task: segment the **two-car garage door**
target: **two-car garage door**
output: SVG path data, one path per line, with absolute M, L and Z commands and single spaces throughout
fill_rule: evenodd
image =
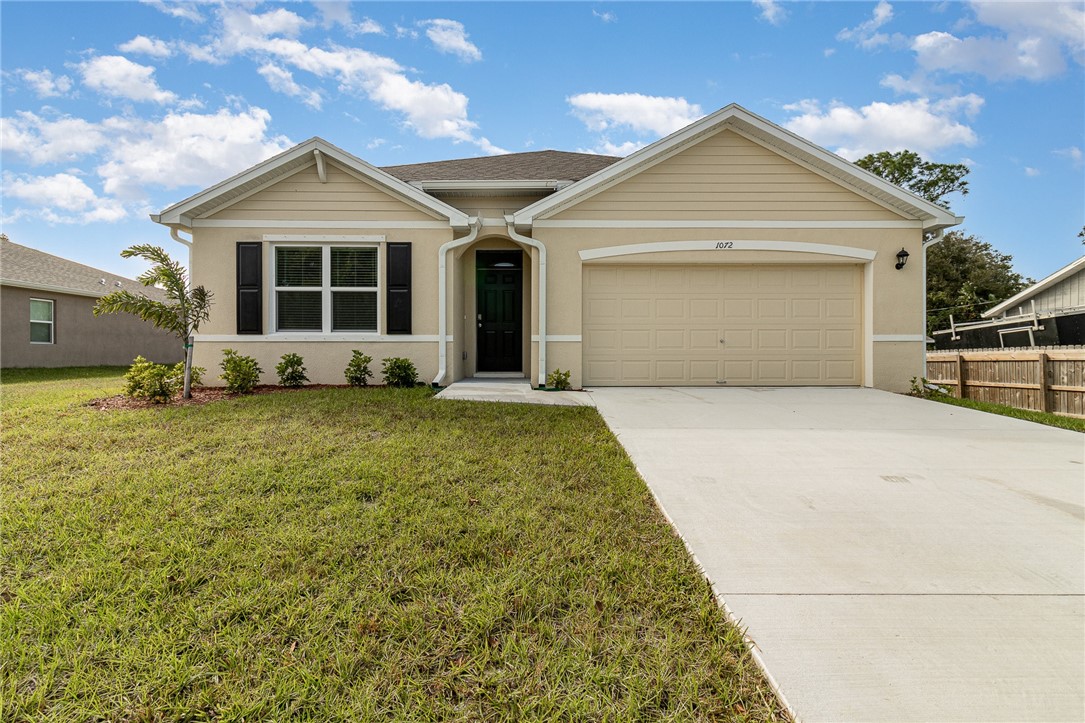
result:
M 617 385 L 859 385 L 861 362 L 861 267 L 856 265 L 747 266 L 701 265 L 588 265 L 584 266 L 583 325 L 584 385 Z

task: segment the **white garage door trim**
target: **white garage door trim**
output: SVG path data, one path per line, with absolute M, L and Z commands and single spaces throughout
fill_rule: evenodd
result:
M 870 357 L 871 348 L 868 319 L 870 306 L 868 293 L 864 293 L 871 276 L 871 265 L 869 261 L 863 265 L 781 264 L 752 264 L 748 263 L 734 264 L 664 264 L 647 266 L 622 264 L 584 265 L 584 306 L 585 342 L 589 341 L 588 332 L 592 328 L 591 340 L 601 333 L 599 339 L 603 345 L 594 351 L 586 345 L 584 349 L 584 372 L 586 384 L 660 384 L 666 386 L 676 384 L 707 384 L 710 378 L 716 383 L 726 383 L 719 380 L 724 379 L 741 384 L 802 384 L 806 383 L 829 384 L 849 383 L 844 380 L 851 376 L 851 383 L 869 385 L 872 369 Z M 695 313 L 692 306 L 688 307 L 677 298 L 667 299 L 667 311 L 649 311 L 635 307 L 640 310 L 633 312 L 633 326 L 621 331 L 625 322 L 616 317 L 609 321 L 614 313 L 620 313 L 623 318 L 626 311 L 619 312 L 613 304 L 618 303 L 621 309 L 626 309 L 626 302 L 620 301 L 630 291 L 636 291 L 630 299 L 639 299 L 642 303 L 647 299 L 641 298 L 646 291 L 650 297 L 656 292 L 648 291 L 658 283 L 657 272 L 671 274 L 677 273 L 698 273 L 703 277 L 700 283 L 723 284 L 728 287 L 733 283 L 738 283 L 733 299 L 726 301 L 731 295 L 721 294 L 719 304 L 735 304 L 735 311 L 742 309 L 741 301 L 746 301 L 746 311 L 733 318 L 730 326 L 715 332 L 723 335 L 734 334 L 734 339 L 728 338 L 728 349 L 733 340 L 740 344 L 735 350 L 747 348 L 750 343 L 756 343 L 750 350 L 758 348 L 761 344 L 768 343 L 768 355 L 761 361 L 756 361 L 760 356 L 755 351 L 755 356 L 747 358 L 741 354 L 727 361 L 723 358 L 716 359 L 714 354 L 701 358 L 702 354 L 694 353 L 694 349 L 704 351 L 709 340 L 706 335 L 711 336 L 706 328 L 682 331 L 684 324 L 671 328 L 669 324 L 663 327 L 644 327 L 644 321 L 658 313 L 673 318 L 679 309 L 685 309 L 684 314 Z M 791 311 L 791 301 L 785 302 L 776 297 L 783 290 L 786 295 L 802 288 L 791 288 L 791 273 L 804 273 L 802 285 L 809 289 L 811 280 L 816 279 L 816 285 L 831 284 L 824 289 L 830 292 L 829 300 L 815 306 L 814 318 L 821 316 L 821 321 L 811 317 L 806 306 L 802 312 Z M 852 307 L 852 333 L 860 338 L 848 342 L 845 328 L 839 328 L 841 307 L 839 294 L 844 292 L 841 282 L 848 283 L 838 274 L 850 266 L 853 273 L 862 271 L 859 277 L 851 276 L 854 284 L 851 298 L 856 305 Z M 754 316 L 745 321 L 739 323 L 742 314 L 748 314 L 750 301 L 756 299 L 762 273 L 770 273 L 768 279 L 770 295 L 764 303 L 772 302 L 772 321 L 763 329 Z M 799 332 L 796 326 L 794 339 L 791 331 L 784 332 L 785 327 L 778 326 L 785 313 L 789 319 L 792 313 L 799 313 L 799 317 L 806 317 L 804 324 L 815 323 L 808 331 Z M 731 313 L 722 309 L 731 307 L 715 306 L 705 298 L 698 301 L 701 309 L 698 313 L 703 321 L 695 323 L 695 327 L 704 325 L 706 321 L 705 313 Z M 673 287 L 669 292 L 664 291 L 664 297 L 672 296 L 676 293 L 682 296 L 687 293 L 686 286 L 689 282 L 679 278 L 662 282 Z M 808 350 L 796 357 L 780 356 L 778 352 L 798 341 L 800 332 L 803 336 L 802 348 Z M 830 344 L 829 348 L 821 346 L 820 351 L 810 346 L 810 334 L 815 328 L 822 327 L 828 319 L 830 325 L 821 329 L 820 344 Z M 638 275 L 634 288 L 623 291 L 624 282 L 620 281 L 626 274 L 635 270 Z M 691 357 L 672 356 L 677 344 L 694 344 L 690 348 Z M 852 361 L 851 371 L 847 372 L 848 366 L 840 366 L 846 359 L 838 355 L 848 347 L 853 348 L 856 356 L 848 356 Z M 596 308 L 588 301 L 593 298 L 603 306 L 597 307 L 604 315 L 593 320 L 588 319 L 589 309 Z M 634 346 L 629 348 L 641 350 L 624 362 L 620 361 L 625 355 L 617 350 L 630 343 Z M 711 281 L 716 273 L 741 274 L 730 281 Z M 607 274 L 599 279 L 607 279 L 602 287 L 596 287 L 590 272 Z M 655 343 L 662 342 L 664 329 L 667 336 L 667 343 L 655 351 Z M 829 317 L 823 317 L 826 313 L 839 319 L 835 324 Z M 650 281 L 638 278 L 648 271 Z M 822 304 L 836 304 L 836 312 Z M 606 349 L 611 349 L 619 354 L 612 358 Z M 820 273 L 810 279 L 809 273 L 816 270 Z M 604 375 L 589 371 L 595 367 Z M 760 341 L 752 342 L 750 332 Z M 610 368 L 618 376 L 602 370 Z M 633 369 L 633 376 L 627 378 L 627 372 Z M 650 302 L 650 309 L 656 309 L 655 302 Z M 833 276 L 823 276 L 821 272 L 827 274 L 833 270 Z M 775 305 L 785 303 L 778 312 Z M 792 367 L 792 363 L 785 359 L 793 359 L 796 366 Z M 815 333 L 813 338 L 816 342 L 820 335 Z M 589 362 L 589 358 L 594 358 L 594 367 Z M 702 286 L 702 294 L 710 288 Z M 755 296 L 746 299 L 752 290 Z M 723 287 L 718 287 L 717 295 L 721 293 Z M 688 359 L 687 363 L 681 363 L 679 359 Z M 711 271 L 712 277 L 703 276 Z M 786 290 L 781 287 L 781 282 L 787 286 Z M 751 278 L 755 286 L 749 286 Z M 829 351 L 829 357 L 821 356 Z M 660 330 L 650 332 L 649 328 Z M 740 286 L 745 291 L 737 291 Z M 849 346 L 840 346 L 841 342 Z M 656 354 L 662 354 L 657 360 Z M 760 302 L 755 302 L 760 309 Z M 749 277 L 751 271 L 755 276 Z M 834 347 L 837 353 L 831 352 Z M 620 347 L 612 346 L 620 343 Z M 649 355 L 642 359 L 643 354 Z M 722 318 L 717 323 L 723 322 Z
M 623 245 L 584 250 L 579 252 L 581 260 L 585 261 L 622 256 L 649 253 L 714 250 L 725 254 L 729 251 L 779 251 L 815 253 L 869 261 L 875 258 L 877 252 L 866 249 L 818 243 L 766 240 L 715 240 L 670 241 Z M 720 262 L 725 263 L 725 259 L 721 257 Z

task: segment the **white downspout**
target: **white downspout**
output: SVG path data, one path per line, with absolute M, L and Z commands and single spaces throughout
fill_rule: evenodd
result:
M 923 365 L 923 372 L 918 376 L 922 379 L 926 378 L 927 370 L 926 358 L 927 350 L 927 346 L 926 342 L 927 336 L 927 292 L 928 288 L 927 269 L 927 249 L 932 246 L 942 241 L 944 237 L 945 229 L 941 228 L 934 235 L 931 240 L 922 244 L 923 251 L 922 258 L 923 295 L 922 336 L 924 340 L 923 347 L 924 360 Z M 951 340 L 954 335 L 951 331 Z
M 540 387 L 545 386 L 547 373 L 546 356 L 547 283 L 546 278 L 547 269 L 546 248 L 541 242 L 515 232 L 512 215 L 505 215 L 507 231 L 511 239 L 539 250 L 539 376 L 538 383 Z
M 466 236 L 446 242 L 439 248 L 439 328 L 438 332 L 439 354 L 439 368 L 436 376 L 432 382 L 432 386 L 440 386 L 447 373 L 447 255 L 452 249 L 472 243 L 477 237 L 481 224 L 476 217 L 469 217 L 470 231 Z

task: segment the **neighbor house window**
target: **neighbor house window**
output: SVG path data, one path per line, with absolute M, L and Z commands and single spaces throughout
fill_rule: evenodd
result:
M 40 344 L 54 344 L 54 304 L 53 300 L 35 299 L 31 298 L 30 303 L 30 342 Z
M 275 246 L 275 285 L 276 331 L 286 331 L 331 333 L 338 332 L 376 332 L 378 313 L 378 246 L 315 245 Z

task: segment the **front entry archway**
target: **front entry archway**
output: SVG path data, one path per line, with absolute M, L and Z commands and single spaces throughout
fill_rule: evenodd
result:
M 520 372 L 523 368 L 523 252 L 518 250 L 486 251 L 476 251 L 476 313 L 477 335 L 477 369 L 481 372 Z

